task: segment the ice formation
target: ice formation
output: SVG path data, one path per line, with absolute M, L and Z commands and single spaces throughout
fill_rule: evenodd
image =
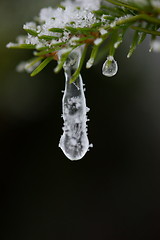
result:
M 88 108 L 86 106 L 86 102 L 84 92 L 82 78 L 80 74 L 74 83 L 70 83 L 71 76 L 76 69 L 79 63 L 81 55 L 81 50 L 82 49 L 78 48 L 71 53 L 64 67 L 65 76 L 66 80 L 65 85 L 65 89 L 62 101 L 63 110 L 63 114 L 62 116 L 64 121 L 63 134 L 60 140 L 59 146 L 67 157 L 71 160 L 79 160 L 85 155 L 89 148 L 89 143 L 87 135 L 87 124 L 86 126 L 87 118 L 86 113 L 88 112 Z
M 17 40 L 17 44 L 9 43 L 6 47 L 14 47 L 20 44 L 30 44 L 35 45 L 35 48 L 50 47 L 56 43 L 62 43 L 70 40 L 70 35 L 71 35 L 70 31 L 66 29 L 67 27 L 78 28 L 82 28 L 89 27 L 93 24 L 98 22 L 98 21 L 93 12 L 94 10 L 98 10 L 100 7 L 101 0 L 77 0 L 73 1 L 69 0 L 64 0 L 61 4 L 64 8 L 59 7 L 55 8 L 50 7 L 41 9 L 39 15 L 36 19 L 36 23 L 34 22 L 28 22 L 22 27 L 29 33 L 25 38 L 21 38 Z M 49 30 L 53 28 L 60 28 L 64 30 L 63 33 L 59 32 L 53 32 Z
M 106 77 L 111 77 L 115 75 L 116 74 L 118 70 L 118 66 L 116 61 L 114 60 L 113 56 L 108 56 L 106 60 L 103 65 L 102 70 L 103 75 L 108 76 Z

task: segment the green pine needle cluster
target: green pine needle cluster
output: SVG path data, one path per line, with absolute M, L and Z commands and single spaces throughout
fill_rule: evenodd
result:
M 97 22 L 88 27 L 80 28 L 72 27 L 72 23 L 64 28 L 53 28 L 47 29 L 51 32 L 57 33 L 61 36 L 67 31 L 70 37 L 67 41 L 62 42 L 58 42 L 58 36 L 43 35 L 39 36 L 37 31 L 33 29 L 23 29 L 29 34 L 47 42 L 54 40 L 52 45 L 48 46 L 38 47 L 33 44 L 22 43 L 12 44 L 8 44 L 8 48 L 30 49 L 34 50 L 33 52 L 34 58 L 28 62 L 27 69 L 33 68 L 30 76 L 34 76 L 40 72 L 53 60 L 57 61 L 57 66 L 54 71 L 57 73 L 61 70 L 70 53 L 79 46 L 83 46 L 83 53 L 78 67 L 72 77 L 71 82 L 74 82 L 78 76 L 85 61 L 88 48 L 91 48 L 91 54 L 86 63 L 86 67 L 89 68 L 97 61 L 97 54 L 105 49 L 107 55 L 114 56 L 116 50 L 121 44 L 128 29 L 133 29 L 134 34 L 127 57 L 131 57 L 137 46 L 143 42 L 148 33 L 151 37 L 151 41 L 155 39 L 157 35 L 160 36 L 160 31 L 158 30 L 160 26 L 160 1 L 156 0 L 147 0 L 143 1 L 133 0 L 117 0 L 107 0 L 102 2 L 100 9 L 93 12 Z M 59 7 L 65 9 L 64 5 Z M 103 43 L 103 49 L 100 48 Z M 72 37 L 73 41 L 69 41 Z M 61 52 L 62 50 L 62 54 L 58 54 Z

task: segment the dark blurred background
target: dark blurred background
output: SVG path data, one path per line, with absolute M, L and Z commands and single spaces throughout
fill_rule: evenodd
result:
M 53 63 L 36 77 L 32 78 L 26 73 L 18 73 L 14 70 L 20 61 L 29 59 L 32 55 L 32 51 L 6 49 L 5 45 L 10 41 L 14 41 L 17 35 L 23 34 L 22 25 L 26 22 L 32 20 L 42 7 L 55 6 L 58 1 L 46 0 L 33 1 L 17 0 L 0 0 L 0 56 L 0 121 L 1 193 L 1 216 L 3 224 L 1 226 L 1 239 L 6 240 L 14 239 L 19 240 L 59 240 L 63 239 L 70 240 L 93 240 L 146 239 L 155 240 L 160 239 L 160 148 L 160 54 L 149 53 L 149 38 L 141 45 L 129 61 L 126 57 L 130 41 L 130 34 L 117 52 L 116 59 L 119 65 L 118 74 L 112 78 L 106 78 L 101 73 L 102 61 L 90 70 L 83 69 L 82 73 L 86 88 L 87 105 L 91 109 L 89 113 L 89 139 L 94 146 L 81 161 L 70 162 L 58 147 L 59 139 L 62 133 L 61 105 L 62 93 L 64 86 L 64 77 L 62 71 L 58 76 L 53 73 Z

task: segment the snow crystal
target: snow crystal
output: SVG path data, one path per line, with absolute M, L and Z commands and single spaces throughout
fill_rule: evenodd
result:
M 115 49 L 119 47 L 119 46 L 122 42 L 122 40 L 120 40 L 114 43 L 114 47 Z
M 24 23 L 23 28 L 26 29 L 32 30 L 36 31 L 37 30 L 36 23 L 34 22 L 29 22 L 25 24 Z
M 34 45 L 39 44 L 39 40 L 38 37 L 35 37 L 29 34 L 28 33 L 28 37 L 25 42 L 27 44 L 33 44 Z
M 49 8 L 44 8 L 40 10 L 39 19 L 40 21 L 45 22 L 53 18 L 56 11 L 56 10 L 51 7 L 47 7 Z
M 102 28 L 98 31 L 100 31 L 100 33 L 102 36 L 108 33 L 108 31 Z
M 96 19 L 91 11 L 92 9 L 93 11 L 93 7 L 88 8 L 88 4 L 92 2 L 92 5 L 96 7 L 100 5 L 94 3 L 90 0 L 86 5 L 82 0 L 81 5 L 79 5 L 80 1 L 74 1 L 76 2 L 68 1 L 62 2 L 62 5 L 65 6 L 65 9 L 60 8 L 54 9 L 50 8 L 52 7 L 42 9 L 40 13 L 40 21 L 45 21 L 45 25 L 43 26 L 43 30 L 55 27 L 56 28 L 63 28 L 67 26 L 78 27 L 86 27 L 96 22 Z M 78 6 L 82 7 L 79 9 L 75 8 Z M 96 1 L 99 2 L 101 1 Z
M 87 70 L 88 69 L 91 68 L 94 62 L 94 58 L 90 58 L 87 62 L 86 65 Z
M 26 71 L 27 73 L 31 73 L 40 63 L 40 61 L 36 62 L 35 64 L 31 66 L 30 63 L 30 61 L 23 61 L 21 62 L 17 65 L 16 70 L 18 72 L 22 72 Z
M 51 7 L 41 9 L 39 15 L 36 19 L 37 23 L 33 22 L 27 22 L 23 27 L 23 29 L 36 31 L 39 34 L 36 36 L 32 36 L 31 33 L 25 36 L 25 38 L 18 40 L 18 44 L 33 44 L 38 49 L 41 45 L 41 47 L 45 46 L 50 47 L 54 44 L 64 42 L 68 42 L 68 44 L 75 45 L 74 38 L 70 40 L 71 36 L 71 32 L 65 27 L 82 28 L 89 27 L 95 23 L 101 21 L 97 19 L 92 11 L 94 10 L 98 10 L 100 7 L 101 0 L 87 0 L 89 1 L 81 0 L 77 0 L 73 1 L 69 0 L 66 0 L 61 3 L 64 8 L 59 7 L 55 9 Z M 63 33 L 55 32 L 49 30 L 52 28 L 60 28 L 64 30 Z M 45 40 L 41 38 L 39 38 L 43 36 L 53 36 L 53 39 L 49 40 Z M 11 47 L 13 46 L 11 43 L 6 46 Z
M 70 45 L 74 46 L 78 43 L 75 42 L 77 41 L 81 38 L 74 36 L 69 40 Z
M 25 43 L 26 39 L 26 36 L 22 35 L 20 35 L 16 38 L 16 42 L 18 43 L 13 43 L 11 42 L 6 45 L 7 48 L 10 48 L 15 47 L 21 44 L 25 44 L 26 42 Z
M 5 46 L 8 48 L 10 48 L 18 46 L 19 45 L 11 42 L 10 42 Z

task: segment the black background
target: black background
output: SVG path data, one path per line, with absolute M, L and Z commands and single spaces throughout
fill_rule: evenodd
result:
M 15 39 L 17 35 L 23 33 L 21 27 L 25 21 L 30 21 L 34 15 L 38 14 L 39 9 L 44 6 L 57 5 L 51 1 L 27 1 L 1 1 L 1 44 L 0 49 L 1 53 L 0 64 L 1 68 L 0 95 L 0 129 L 1 189 L 1 214 L 2 222 L 1 229 L 2 239 L 30 240 L 41 239 L 49 240 L 53 239 L 58 240 L 62 239 L 71 240 L 94 240 L 145 239 L 156 240 L 160 238 L 160 196 L 159 192 L 160 174 L 160 81 L 159 54 L 149 53 L 149 38 L 138 49 L 130 60 L 126 58 L 130 40 L 130 35 L 125 41 L 117 52 L 116 59 L 119 65 L 118 74 L 112 78 L 106 78 L 100 73 L 103 62 L 89 70 L 83 69 L 82 74 L 86 87 L 87 106 L 90 107 L 88 128 L 90 141 L 94 146 L 82 160 L 73 162 L 67 159 L 58 147 L 59 139 L 62 133 L 61 105 L 62 91 L 64 87 L 64 77 L 62 72 L 58 75 L 53 74 L 53 63 L 37 76 L 33 78 L 26 74 L 18 74 L 14 69 L 19 61 L 30 58 L 32 53 L 24 50 L 9 50 L 5 48 L 6 43 Z

